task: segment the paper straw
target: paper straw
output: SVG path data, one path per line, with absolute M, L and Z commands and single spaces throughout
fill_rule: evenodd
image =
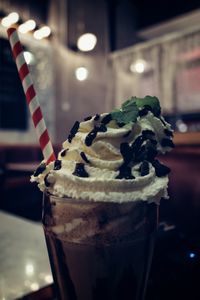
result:
M 18 71 L 29 108 L 31 115 L 36 131 L 37 135 L 40 145 L 44 158 L 48 163 L 56 159 L 54 152 L 45 123 L 40 106 L 37 94 L 36 94 L 35 90 L 29 69 L 24 56 L 23 51 L 16 28 L 9 28 L 7 31 L 12 51 L 17 67 Z

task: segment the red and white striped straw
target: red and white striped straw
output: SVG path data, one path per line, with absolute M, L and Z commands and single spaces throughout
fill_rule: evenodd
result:
M 37 135 L 42 151 L 44 158 L 48 162 L 55 160 L 55 156 L 54 152 L 45 123 L 40 106 L 36 92 L 33 83 L 29 69 L 25 59 L 23 51 L 16 28 L 9 28 L 7 31 L 12 51 L 17 67 L 18 71 L 22 84 L 23 88 L 30 111 Z

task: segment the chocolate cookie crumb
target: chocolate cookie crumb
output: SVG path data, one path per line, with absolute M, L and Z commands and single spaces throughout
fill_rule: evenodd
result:
M 89 177 L 89 175 L 86 171 L 84 167 L 84 164 L 82 163 L 76 163 L 75 169 L 73 173 L 72 174 L 79 177 Z
M 36 177 L 42 173 L 43 173 L 43 172 L 46 168 L 46 164 L 45 163 L 41 163 L 35 171 L 33 175 L 35 177 Z
M 80 123 L 77 121 L 76 121 L 73 126 L 68 137 L 69 144 L 70 143 L 71 143 L 72 140 L 75 136 L 79 128 Z
M 119 173 L 116 177 L 116 179 L 124 179 L 129 180 L 127 179 L 132 179 L 136 178 L 132 175 L 131 168 L 132 167 L 130 167 L 125 164 L 123 164 L 119 169 Z
M 87 116 L 89 117 L 84 118 L 84 121 L 88 121 L 93 118 L 91 117 L 93 116 Z
M 94 122 L 95 121 L 99 120 L 100 116 L 99 114 L 96 114 L 94 118 Z
M 146 116 L 148 113 L 148 109 L 144 108 L 140 110 L 139 111 L 138 113 L 140 117 Z
M 145 176 L 149 174 L 149 165 L 148 161 L 144 160 L 141 164 L 140 169 L 139 168 L 140 174 L 141 176 Z
M 154 160 L 152 163 L 153 167 L 154 165 L 156 176 L 161 177 L 166 176 L 171 171 L 169 167 L 165 166 L 165 165 L 160 163 L 158 160 Z
M 169 147 L 174 148 L 175 146 L 172 140 L 167 138 L 163 138 L 161 142 L 161 146 L 164 147 Z
M 111 114 L 108 114 L 104 117 L 103 118 L 101 121 L 101 123 L 106 125 L 107 124 L 112 120 L 112 118 Z
M 107 128 L 105 124 L 101 124 L 98 129 L 99 132 L 106 132 L 107 130 Z
M 90 162 L 84 152 L 81 152 L 80 155 L 83 160 L 87 163 L 91 163 Z
M 173 137 L 173 131 L 166 129 L 164 129 L 164 131 L 165 135 L 169 137 Z
M 61 157 L 64 157 L 69 149 L 65 149 L 60 153 Z
M 91 146 L 93 141 L 96 137 L 98 131 L 98 127 L 95 126 L 94 129 L 89 132 L 85 139 L 85 142 L 86 146 Z
M 61 169 L 62 164 L 61 160 L 55 160 L 54 165 L 54 170 L 58 170 Z
M 46 187 L 49 187 L 51 184 L 52 183 L 48 182 L 48 175 L 50 174 L 47 174 L 44 178 L 44 182 Z

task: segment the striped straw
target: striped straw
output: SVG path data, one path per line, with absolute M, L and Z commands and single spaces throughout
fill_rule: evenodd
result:
M 54 152 L 45 123 L 40 106 L 37 94 L 36 94 L 35 90 L 29 69 L 24 57 L 22 46 L 19 39 L 16 28 L 9 28 L 7 31 L 12 51 L 17 67 L 18 71 L 29 108 L 32 118 L 36 131 L 37 135 L 44 158 L 48 162 L 55 160 L 55 156 Z

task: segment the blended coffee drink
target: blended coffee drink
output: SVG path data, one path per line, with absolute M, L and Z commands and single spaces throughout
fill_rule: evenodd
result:
M 162 118 L 159 100 L 155 97 L 147 96 L 143 99 L 133 97 L 122 104 L 122 107 L 111 112 L 86 118 L 82 123 L 76 121 L 55 162 L 48 163 L 42 162 L 32 177 L 32 181 L 36 181 L 39 187 L 44 193 L 44 200 L 43 223 L 50 260 L 58 298 L 62 300 L 96 300 L 100 299 L 109 300 L 143 300 L 152 257 L 154 236 L 157 223 L 157 208 L 161 198 L 167 198 L 168 173 L 170 169 L 162 164 L 156 159 L 157 155 L 171 150 L 173 146 L 172 138 L 173 134 L 170 125 Z

